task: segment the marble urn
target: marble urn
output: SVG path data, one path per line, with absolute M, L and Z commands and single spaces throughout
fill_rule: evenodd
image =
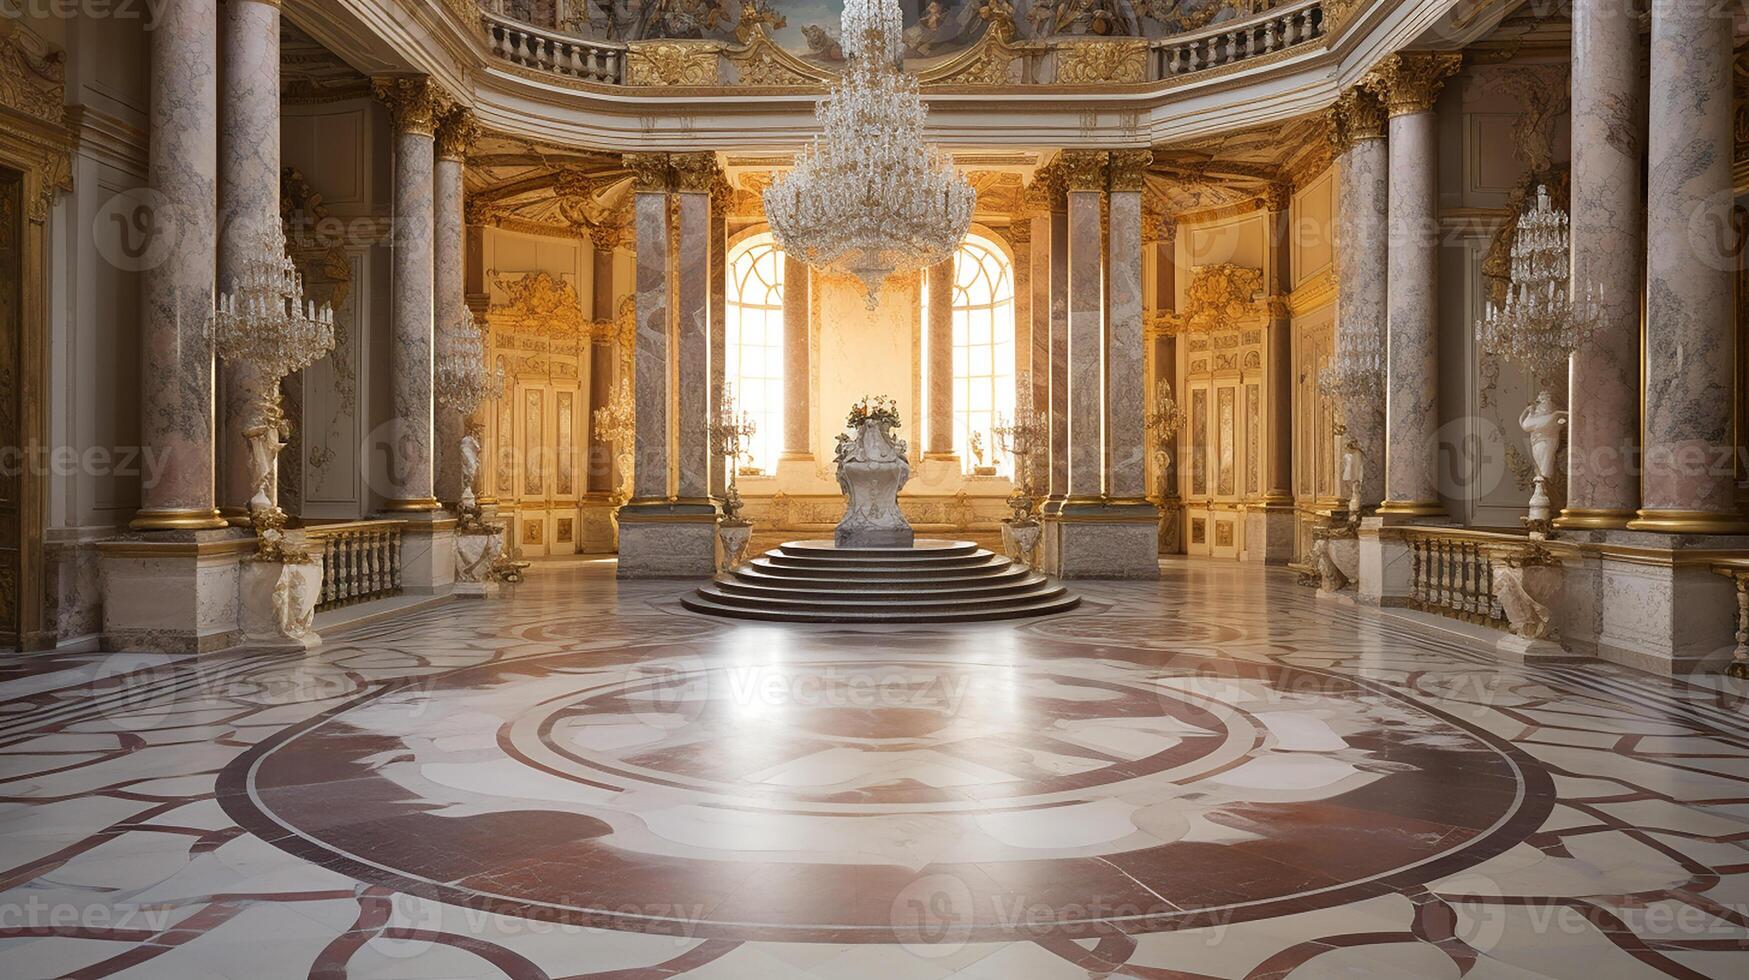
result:
M 872 421 L 863 423 L 849 433 L 840 436 L 836 455 L 837 481 L 847 501 L 846 515 L 835 529 L 834 542 L 840 548 L 911 548 L 914 542 L 914 531 L 899 508 L 898 493 L 910 478 L 906 441 L 893 438 L 890 425 Z

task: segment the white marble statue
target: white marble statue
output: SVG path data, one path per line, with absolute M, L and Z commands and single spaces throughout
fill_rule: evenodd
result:
M 289 422 L 278 406 L 271 406 L 264 412 L 260 423 L 243 430 L 248 449 L 251 484 L 254 492 L 248 504 L 252 512 L 269 510 L 274 507 L 273 488 L 276 477 L 276 463 L 281 450 L 288 444 L 290 433 Z
M 912 547 L 915 533 L 900 510 L 897 497 L 910 476 L 906 441 L 893 438 L 890 424 L 869 420 L 859 425 L 847 435 L 840 435 L 835 456 L 838 483 L 847 500 L 846 516 L 836 527 L 834 541 L 840 547 Z
M 1532 459 L 1535 467 L 1535 483 L 1529 509 L 1529 516 L 1532 521 L 1547 521 L 1550 516 L 1551 502 L 1547 488 L 1556 474 L 1556 465 L 1562 437 L 1568 422 L 1569 413 L 1555 408 L 1552 395 L 1543 389 L 1521 414 L 1520 425 L 1529 438 Z
M 1341 485 L 1349 490 L 1348 507 L 1351 521 L 1358 519 L 1361 511 L 1361 490 L 1364 479 L 1364 457 L 1357 444 L 1351 441 L 1345 444 L 1342 456 Z
M 1561 590 L 1563 569 L 1558 563 L 1521 559 L 1497 558 L 1492 561 L 1493 592 L 1517 637 L 1526 640 L 1552 639 L 1554 633 L 1551 607 Z

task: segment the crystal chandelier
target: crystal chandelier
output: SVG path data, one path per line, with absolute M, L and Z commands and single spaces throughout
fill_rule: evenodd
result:
M 613 445 L 615 449 L 615 462 L 623 482 L 617 493 L 622 501 L 630 499 L 632 489 L 635 433 L 635 398 L 629 377 L 622 374 L 612 397 L 607 404 L 594 410 L 592 417 L 594 430 L 600 439 Z
M 499 395 L 504 387 L 501 372 L 488 368 L 484 340 L 471 310 L 464 303 L 453 315 L 453 326 L 444 333 L 434 367 L 434 392 L 437 403 L 466 417 L 473 415 L 484 402 Z
M 925 114 L 916 78 L 901 69 L 902 15 L 897 0 L 847 0 L 841 20 L 842 44 L 849 62 L 843 77 L 815 111 L 823 131 L 800 156 L 793 170 L 776 180 L 763 194 L 768 219 L 779 244 L 811 266 L 858 276 L 867 289 L 866 306 L 875 309 L 880 286 L 894 273 L 927 267 L 949 258 L 965 237 L 977 195 L 945 154 L 923 142 Z
M 1339 328 L 1336 350 L 1330 362 L 1319 375 L 1318 382 L 1321 391 L 1341 404 L 1345 416 L 1352 418 L 1351 413 L 1361 406 L 1382 406 L 1384 397 L 1385 345 L 1379 323 L 1345 322 Z
M 1588 342 L 1600 318 L 1597 284 L 1588 282 L 1580 298 L 1570 297 L 1570 235 L 1568 214 L 1552 206 L 1546 187 L 1539 187 L 1536 204 L 1521 216 L 1511 250 L 1511 281 L 1504 304 L 1488 303 L 1484 318 L 1477 323 L 1478 342 L 1484 351 L 1526 367 L 1541 388 L 1557 388 L 1565 377 L 1570 356 Z
M 247 507 L 258 538 L 258 558 L 294 564 L 311 560 L 307 552 L 285 544 L 286 515 L 273 499 L 278 457 L 291 435 L 291 425 L 281 407 L 280 380 L 313 364 L 335 346 L 334 317 L 331 305 L 318 306 L 304 296 L 304 280 L 288 254 L 283 230 L 277 220 L 264 221 L 259 232 L 246 237 L 246 251 L 231 291 L 218 294 L 209 323 L 217 354 L 228 363 L 248 366 L 256 374 L 252 413 L 242 430 L 247 443 L 252 494 Z

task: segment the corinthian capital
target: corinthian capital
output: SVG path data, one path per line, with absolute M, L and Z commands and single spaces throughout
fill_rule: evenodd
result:
M 1107 185 L 1106 172 L 1110 154 L 1106 151 L 1066 150 L 1059 156 L 1068 192 L 1095 191 L 1104 191 Z
M 372 79 L 373 94 L 388 107 L 397 132 L 431 136 L 435 135 L 439 117 L 449 109 L 450 101 L 441 89 L 426 76 L 399 76 Z
M 479 127 L 471 110 L 458 105 L 452 107 L 440 117 L 436 133 L 436 149 L 438 158 L 452 160 L 465 160 L 468 152 L 479 133 Z
M 635 192 L 661 193 L 671 190 L 673 185 L 673 177 L 669 154 L 663 153 L 627 153 L 622 156 L 623 165 L 632 172 Z
M 1396 116 L 1431 111 L 1444 83 L 1462 67 L 1463 57 L 1460 52 L 1406 52 L 1392 55 L 1376 66 L 1363 83 L 1383 100 L 1391 116 Z
M 719 171 L 715 154 L 710 152 L 674 153 L 669 159 L 674 181 L 674 189 L 683 192 L 702 192 L 707 193 L 711 190 Z
M 1153 162 L 1152 150 L 1119 150 L 1110 152 L 1109 165 L 1109 186 L 1111 191 L 1140 191 L 1144 189 L 1146 176 Z

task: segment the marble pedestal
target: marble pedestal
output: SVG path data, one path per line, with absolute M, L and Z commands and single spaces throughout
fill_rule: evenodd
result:
M 493 563 L 504 553 L 502 532 L 477 531 L 458 531 L 455 536 L 455 580 L 453 592 L 458 597 L 488 598 L 496 596 L 500 590 L 500 584 L 493 574 Z
M 1245 527 L 1243 561 L 1276 565 L 1285 565 L 1293 560 L 1295 551 L 1296 515 L 1292 504 L 1266 504 L 1248 509 L 1244 515 Z
M 709 578 L 717 568 L 717 508 L 712 504 L 630 503 L 619 510 L 619 556 L 617 575 L 621 578 Z
M 102 605 L 102 646 L 107 651 L 146 650 L 181 653 L 205 653 L 235 645 L 241 639 L 239 595 L 242 562 L 255 549 L 255 539 L 236 529 L 155 532 L 98 543 Z
M 1076 505 L 1068 503 L 1044 517 L 1044 566 L 1047 573 L 1061 578 L 1114 579 L 1151 579 L 1159 576 L 1159 513 L 1154 504 L 1100 504 Z
M 401 542 L 401 589 L 405 594 L 428 595 L 448 594 L 454 589 L 456 560 L 456 521 L 446 510 L 388 515 L 404 520 Z
M 1412 595 L 1413 577 L 1413 559 L 1408 543 L 1398 529 L 1407 525 L 1439 523 L 1444 521 L 1396 515 L 1378 515 L 1362 519 L 1358 533 L 1359 557 L 1358 602 L 1374 606 L 1391 606 L 1404 605 Z
M 244 641 L 253 647 L 312 649 L 320 645 L 323 639 L 313 629 L 313 621 L 322 586 L 323 566 L 319 559 L 299 564 L 244 559 L 241 565 L 240 586 L 241 623 Z
M 1735 644 L 1737 600 L 1732 580 L 1711 572 L 1711 556 L 1749 547 L 1749 540 L 1736 536 L 1684 536 L 1615 530 L 1561 533 L 1557 541 L 1579 547 L 1580 556 L 1568 565 L 1566 586 L 1555 620 L 1568 647 L 1610 662 L 1666 677 L 1724 669 L 1731 659 Z

